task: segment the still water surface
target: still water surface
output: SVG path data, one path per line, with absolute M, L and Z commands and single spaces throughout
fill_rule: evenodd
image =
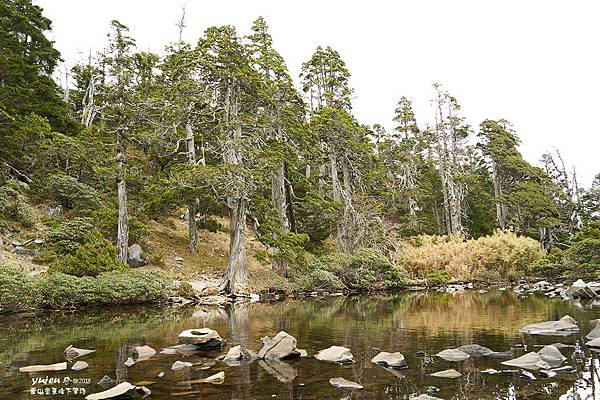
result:
M 445 399 L 600 399 L 598 356 L 583 347 L 584 336 L 591 328 L 588 321 L 600 317 L 600 308 L 584 307 L 566 301 L 535 295 L 520 299 L 510 291 L 497 290 L 482 294 L 474 292 L 458 294 L 409 293 L 393 295 L 312 298 L 307 300 L 286 300 L 278 302 L 245 304 L 227 308 L 205 307 L 179 309 L 151 307 L 102 310 L 81 310 L 71 313 L 48 312 L 41 316 L 17 316 L 0 318 L 0 399 L 82 399 L 84 395 L 56 396 L 31 395 L 32 377 L 59 378 L 60 384 L 35 384 L 33 388 L 70 387 L 85 388 L 87 394 L 104 390 L 96 384 L 105 374 L 117 380 L 144 384 L 153 391 L 149 399 L 388 399 L 408 399 L 432 386 L 440 389 L 434 396 Z M 537 381 L 524 380 L 516 374 L 484 375 L 478 371 L 488 368 L 502 369 L 501 359 L 472 357 L 461 363 L 448 362 L 432 355 L 446 348 L 475 343 L 500 351 L 512 351 L 515 357 L 524 354 L 524 349 L 538 351 L 536 344 L 549 344 L 558 342 L 577 345 L 575 349 L 560 350 L 569 359 L 563 364 L 576 366 L 579 373 L 543 379 L 537 372 Z M 258 352 L 261 337 L 274 335 L 282 329 L 297 338 L 299 348 L 305 348 L 311 356 L 321 349 L 334 345 L 346 346 L 352 350 L 356 363 L 350 366 L 339 366 L 309 358 L 283 362 L 245 361 L 237 367 L 213 360 L 238 343 Z M 224 350 L 189 355 L 160 353 L 129 368 L 123 365 L 135 346 L 148 345 L 157 350 L 176 344 L 178 334 L 181 330 L 206 326 L 217 330 L 229 343 Z M 56 363 L 64 360 L 63 351 L 69 344 L 98 351 L 77 359 L 90 363 L 88 368 L 78 372 L 66 371 L 29 374 L 17 372 L 19 366 Z M 581 332 L 567 337 L 532 337 L 519 334 L 519 328 L 530 323 L 557 319 L 566 314 L 573 316 L 581 326 Z M 400 371 L 391 371 L 370 363 L 370 359 L 380 351 L 402 352 L 410 368 Z M 366 389 L 354 392 L 332 387 L 328 382 L 332 377 L 342 377 L 362 384 Z M 220 371 L 226 372 L 223 385 L 191 384 L 184 382 L 209 376 Z M 454 380 L 430 377 L 430 373 L 450 368 L 456 369 L 464 375 Z M 194 367 L 173 372 L 170 367 L 177 360 L 194 362 Z M 92 381 L 90 384 L 63 384 L 66 377 Z M 164 378 L 156 377 L 164 371 Z

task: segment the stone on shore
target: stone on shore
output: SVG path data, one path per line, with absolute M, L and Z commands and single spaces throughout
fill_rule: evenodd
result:
M 430 374 L 430 376 L 441 378 L 445 378 L 454 379 L 462 376 L 462 374 L 454 369 L 450 369 L 442 371 L 441 371 Z
M 299 350 L 296 348 L 297 342 L 295 338 L 283 331 L 280 331 L 277 335 L 272 338 L 266 337 L 262 339 L 263 346 L 258 354 L 258 358 L 268 360 L 279 360 L 284 359 L 299 358 L 301 354 Z
M 217 331 L 209 328 L 200 328 L 196 329 L 189 329 L 184 331 L 179 334 L 178 341 L 181 344 L 191 344 L 200 349 L 219 348 L 225 346 L 226 340 L 221 338 Z
M 347 380 L 347 379 L 340 377 L 336 378 L 330 378 L 329 383 L 333 386 L 337 388 L 342 388 L 346 389 L 359 390 L 363 389 L 363 386 L 355 382 Z
M 463 361 L 470 357 L 470 355 L 460 350 L 456 349 L 446 349 L 442 351 L 435 355 L 447 361 L 456 362 Z
M 354 363 L 353 356 L 349 348 L 344 347 L 340 346 L 331 346 L 331 347 L 321 350 L 315 355 L 315 359 L 322 361 L 335 362 L 341 364 L 350 364 Z
M 55 371 L 59 371 L 66 370 L 67 368 L 67 362 L 62 362 L 53 364 L 45 365 L 35 365 L 18 368 L 20 372 L 36 372 Z
M 396 369 L 401 369 L 408 368 L 408 366 L 404 356 L 399 352 L 390 353 L 388 352 L 381 352 L 371 359 L 371 362 L 377 364 L 382 365 L 389 368 Z
M 571 317 L 567 315 L 556 321 L 549 321 L 527 325 L 521 328 L 520 332 L 534 335 L 567 336 L 579 331 L 576 321 Z
M 102 392 L 91 394 L 85 397 L 86 400 L 100 400 L 118 397 L 130 391 L 131 390 L 135 389 L 135 386 L 128 382 L 123 382 L 118 385 L 110 389 L 106 390 Z

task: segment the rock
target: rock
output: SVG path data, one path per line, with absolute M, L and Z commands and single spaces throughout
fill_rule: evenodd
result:
M 94 352 L 97 350 L 92 350 L 76 348 L 71 345 L 69 345 L 64 351 L 64 355 L 66 359 L 71 360 Z
M 25 256 L 31 257 L 35 256 L 39 254 L 37 251 L 20 246 L 16 246 L 15 248 L 14 246 L 14 252 L 17 254 Z
M 573 283 L 566 291 L 567 296 L 572 299 L 577 298 L 579 299 L 584 298 L 596 298 L 598 297 L 596 293 L 591 286 L 595 286 L 593 282 L 586 284 L 583 280 L 579 279 Z
M 152 391 L 145 386 L 136 386 L 136 391 L 141 394 L 142 394 L 142 398 L 145 398 L 151 395 Z
M 353 356 L 349 348 L 338 346 L 331 346 L 331 347 L 321 350 L 315 355 L 316 360 L 334 362 L 341 364 L 350 364 L 354 363 Z
M 258 294 L 252 293 L 250 295 L 250 302 L 252 303 L 261 301 L 260 300 L 260 296 Z
M 417 397 L 414 397 L 410 399 L 413 400 L 443 400 L 443 399 L 436 397 L 430 396 L 426 394 L 422 394 Z
M 177 263 L 182 262 L 183 262 L 183 258 L 179 256 L 175 256 L 174 259 L 174 261 L 179 262 Z
M 440 389 L 434 386 L 428 386 L 426 389 L 427 394 L 436 393 L 440 391 Z
M 53 364 L 45 365 L 35 365 L 18 368 L 20 372 L 34 372 L 55 371 L 59 371 L 66 370 L 67 368 L 67 362 L 62 362 Z
M 566 359 L 561 353 L 558 348 L 553 345 L 547 345 L 542 348 L 538 353 L 542 359 L 546 362 L 553 368 L 559 367 Z
M 600 338 L 600 324 L 596 324 L 593 330 L 589 332 L 586 336 L 586 338 L 590 340 Z
M 298 375 L 297 369 L 285 362 L 280 360 L 259 360 L 259 365 L 266 371 L 273 376 L 279 381 L 283 383 L 289 383 L 296 379 Z
M 404 356 L 399 352 L 390 353 L 388 352 L 381 352 L 371 359 L 371 362 L 377 364 L 382 365 L 389 368 L 397 369 L 401 369 L 408 368 L 408 366 Z
M 457 362 L 466 360 L 466 359 L 470 357 L 469 354 L 457 349 L 446 349 L 442 351 L 435 355 L 447 361 Z
M 523 370 L 521 370 L 520 374 L 520 378 L 524 379 L 533 380 L 537 380 L 537 378 L 530 372 Z
M 45 240 L 40 238 L 35 238 L 33 242 L 34 244 L 40 246 L 38 245 L 43 245 L 45 242 Z
M 136 357 L 134 362 L 138 362 L 142 361 L 147 360 L 153 356 L 157 352 L 152 347 L 145 345 L 143 346 L 138 346 L 134 348 L 133 352 Z
M 574 319 L 567 315 L 556 321 L 549 321 L 527 325 L 520 330 L 520 332 L 532 335 L 542 335 L 565 336 L 570 335 L 580 330 L 579 329 Z
M 333 386 L 337 388 L 342 388 L 346 389 L 359 390 L 363 389 L 363 386 L 359 384 L 341 377 L 337 377 L 339 378 L 330 378 L 329 383 Z
M 218 360 L 226 362 L 238 361 L 243 359 L 243 353 L 242 349 L 240 345 L 238 345 L 231 348 L 226 355 L 219 357 Z
M 513 357 L 513 353 L 509 351 L 505 351 L 507 352 L 493 352 L 490 354 L 485 355 L 491 357 L 496 358 L 509 358 Z
M 301 358 L 305 358 L 308 357 L 308 354 L 306 350 L 302 349 L 298 349 L 298 350 L 300 353 L 299 357 Z
M 461 351 L 471 356 L 487 356 L 492 354 L 495 352 L 490 349 L 486 347 L 476 344 L 471 344 L 467 345 L 464 345 L 457 348 L 457 350 Z
M 186 330 L 180 333 L 178 337 L 178 342 L 182 344 L 192 344 L 199 348 L 203 349 L 208 348 L 220 348 L 225 346 L 226 340 L 221 338 L 217 331 L 213 330 L 209 328 L 201 328 L 197 329 L 192 329 Z
M 596 348 L 600 348 L 600 338 L 595 338 L 597 339 L 594 339 L 585 343 L 586 346 Z
M 441 378 L 448 378 L 452 379 L 457 378 L 462 376 L 462 374 L 454 369 L 449 369 L 447 370 L 441 371 L 430 374 L 430 376 Z
M 51 207 L 47 205 L 42 205 L 40 208 L 42 211 L 43 212 L 50 217 L 53 217 L 57 216 L 61 213 L 62 209 L 62 207 L 60 205 L 56 207 Z
M 11 241 L 12 246 L 16 247 L 20 247 L 24 245 L 23 244 L 21 241 L 15 239 Z
M 551 371 L 556 373 L 557 374 L 572 374 L 577 372 L 577 368 L 573 367 L 574 366 L 567 365 L 567 366 L 556 368 L 551 369 Z
M 114 385 L 114 383 L 115 383 L 113 379 L 106 375 L 104 375 L 98 383 L 97 381 L 97 384 L 103 387 L 106 387 Z
M 300 357 L 300 352 L 296 347 L 296 339 L 292 336 L 281 330 L 275 337 L 271 338 L 266 337 L 262 339 L 263 345 L 262 349 L 258 352 L 258 358 L 263 359 L 271 360 L 296 358 Z
M 141 267 L 147 264 L 148 260 L 143 256 L 143 252 L 141 246 L 136 243 L 129 247 L 127 263 L 130 267 L 135 268 Z
M 161 372 L 156 376 L 160 378 L 164 377 L 165 373 L 166 372 Z
M 77 361 L 71 366 L 71 370 L 78 371 L 85 369 L 90 365 L 84 361 Z
M 545 361 L 542 358 L 537 352 L 531 352 L 519 357 L 512 360 L 501 362 L 502 365 L 533 370 L 546 369 L 551 369 L 551 366 Z
M 123 395 L 131 390 L 135 389 L 135 386 L 128 382 L 124 382 L 112 388 L 105 391 L 89 395 L 84 398 L 87 400 L 100 400 L 105 399 L 112 398 Z
M 171 370 L 178 370 L 191 367 L 194 364 L 190 362 L 183 362 L 178 360 L 174 362 L 171 367 Z
M 221 384 L 224 382 L 225 378 L 225 373 L 222 371 L 217 373 L 206 378 L 201 379 L 199 380 L 202 381 L 197 383 L 217 384 Z
M 128 357 L 126 361 L 124 363 L 125 366 L 130 367 L 135 364 L 135 362 L 133 358 L 132 357 Z

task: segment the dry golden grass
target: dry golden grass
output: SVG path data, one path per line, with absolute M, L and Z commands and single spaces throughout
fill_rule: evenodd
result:
M 497 275 L 502 278 L 517 276 L 525 272 L 527 266 L 544 254 L 538 242 L 534 239 L 518 236 L 512 232 L 502 231 L 496 231 L 493 235 L 479 238 L 466 240 L 462 237 L 440 236 L 432 236 L 424 235 L 412 238 L 406 242 L 398 252 L 393 255 L 393 261 L 402 266 L 416 278 L 424 278 L 429 274 L 444 270 L 457 279 L 469 279 L 479 274 L 489 272 Z

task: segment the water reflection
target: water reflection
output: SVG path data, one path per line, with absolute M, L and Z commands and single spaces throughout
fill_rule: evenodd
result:
M 86 387 L 88 393 L 104 390 L 96 384 L 105 374 L 119 382 L 151 382 L 152 398 L 251 399 L 409 399 L 411 394 L 430 393 L 443 399 L 599 399 L 599 365 L 597 355 L 582 347 L 583 337 L 591 328 L 587 322 L 598 316 L 596 310 L 560 300 L 537 296 L 519 299 L 511 291 L 494 291 L 483 294 L 469 292 L 455 295 L 414 293 L 355 297 L 330 297 L 265 303 L 239 304 L 226 308 L 211 307 L 174 309 L 159 309 L 151 307 L 104 310 L 87 310 L 74 313 L 49 313 L 45 315 L 8 317 L 0 319 L 0 398 L 14 399 L 45 398 L 30 395 L 31 377 L 41 375 L 18 373 L 18 367 L 35 364 L 49 364 L 63 360 L 63 350 L 69 345 L 98 350 L 82 358 L 91 365 L 80 372 L 66 371 L 46 373 L 54 377 L 86 377 L 93 382 Z M 539 350 L 536 346 L 558 342 L 575 346 L 561 349 L 567 360 L 564 365 L 577 366 L 577 373 L 545 378 L 536 373 L 537 381 L 524 380 L 517 374 L 483 375 L 479 371 L 488 368 L 501 369 L 501 359 L 486 357 L 472 357 L 461 363 L 446 362 L 432 355 L 443 349 L 475 343 L 516 356 Z M 213 360 L 235 345 L 258 351 L 261 337 L 274 335 L 281 329 L 298 338 L 298 346 L 313 356 L 318 350 L 334 345 L 350 347 L 357 362 L 349 367 L 323 363 L 311 358 L 297 360 L 240 362 L 238 366 Z M 180 330 L 210 326 L 229 341 L 224 351 L 198 352 L 159 352 L 164 348 L 175 345 Z M 521 327 L 530 323 L 557 319 L 566 314 L 573 316 L 582 326 L 581 332 L 565 338 L 523 336 L 518 332 Z M 370 359 L 380 351 L 401 351 L 405 356 L 410 368 L 400 371 L 390 370 L 370 363 Z M 128 367 L 123 364 L 133 355 L 134 346 L 152 346 L 158 353 L 149 359 Z M 341 377 L 362 384 L 366 390 L 352 392 L 332 387 L 328 382 L 333 377 Z M 457 380 L 434 378 L 428 374 L 453 367 L 463 374 Z M 225 371 L 225 383 L 216 386 L 194 382 L 219 372 Z M 192 362 L 193 367 L 172 371 L 171 366 L 176 360 Z

